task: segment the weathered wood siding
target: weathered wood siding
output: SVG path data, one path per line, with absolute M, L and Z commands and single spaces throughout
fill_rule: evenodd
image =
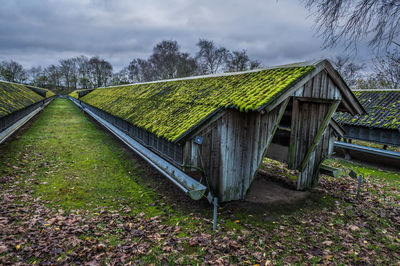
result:
M 205 129 L 195 134 L 203 137 L 203 143 L 200 145 L 194 143 L 192 138 L 185 143 L 184 155 L 184 163 L 187 168 L 194 167 L 203 168 L 215 196 L 218 195 L 219 199 L 223 201 L 235 200 L 244 198 L 245 194 L 251 183 L 269 145 L 272 139 L 273 134 L 276 129 L 287 102 L 287 100 L 268 113 L 262 114 L 258 112 L 243 113 L 236 110 L 227 110 L 225 114 L 218 120 L 212 123 Z
M 329 77 L 326 72 L 322 71 L 302 86 L 295 94 L 292 111 L 291 134 L 290 140 L 288 164 L 290 169 L 299 169 L 297 188 L 300 190 L 311 188 L 318 180 L 318 170 L 321 163 L 329 154 L 332 140 L 333 129 L 329 126 L 329 122 L 338 103 L 343 98 L 339 90 Z
M 340 91 L 325 71 L 321 71 L 301 87 L 290 97 L 271 111 L 263 114 L 259 112 L 250 112 L 246 113 L 233 110 L 226 110 L 224 114 L 206 127 L 198 131 L 195 135 L 203 137 L 203 143 L 199 145 L 193 142 L 194 136 L 185 143 L 183 161 L 186 169 L 203 169 L 214 195 L 218 196 L 223 201 L 243 199 L 268 148 L 283 114 L 285 113 L 284 126 L 290 133 L 290 141 L 287 150 L 275 156 L 278 157 L 287 156 L 281 160 L 289 162 L 289 168 L 299 169 L 298 182 L 298 189 L 302 190 L 312 187 L 318 180 L 318 173 L 320 164 L 327 156 L 332 146 L 332 139 L 333 130 L 329 125 L 332 113 L 342 98 Z M 290 99 L 292 99 L 287 109 L 285 109 Z M 277 142 L 276 149 L 281 144 Z M 272 148 L 270 152 L 275 152 Z
M 296 91 L 295 96 L 300 97 L 305 97 L 317 99 L 337 100 L 341 100 L 342 96 L 339 90 L 332 80 L 325 71 L 322 71 L 316 75 L 302 86 L 299 90 Z
M 323 160 L 326 159 L 329 154 L 329 148 L 332 144 L 333 147 L 334 138 L 330 137 L 333 135 L 333 131 L 332 127 L 328 127 L 325 131 L 320 141 L 317 145 L 315 150 L 313 151 L 309 161 L 303 171 L 299 172 L 298 176 L 297 189 L 301 190 L 305 189 L 310 188 L 316 184 L 317 184 L 319 176 L 319 168 Z

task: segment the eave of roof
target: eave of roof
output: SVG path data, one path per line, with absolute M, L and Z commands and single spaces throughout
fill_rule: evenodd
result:
M 355 95 L 368 111 L 368 113 L 360 116 L 351 116 L 350 114 L 339 112 L 335 114 L 335 118 L 342 124 L 348 126 L 360 127 L 377 128 L 395 130 L 395 129 L 400 130 L 400 90 L 392 89 L 378 90 L 354 90 Z

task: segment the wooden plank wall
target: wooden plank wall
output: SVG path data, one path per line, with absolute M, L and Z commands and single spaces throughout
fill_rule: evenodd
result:
M 317 133 L 320 128 L 325 117 L 328 113 L 330 106 L 336 101 L 341 100 L 342 97 L 339 90 L 324 70 L 322 71 L 305 84 L 302 88 L 298 90 L 295 94 L 293 105 L 291 132 L 291 138 L 289 152 L 289 168 L 294 169 L 298 169 L 302 163 L 306 154 L 309 150 Z M 298 178 L 297 189 L 302 190 L 310 188 L 318 181 L 318 170 L 321 163 L 329 154 L 329 146 L 333 140 L 331 137 L 333 130 L 329 125 L 325 130 L 319 142 L 316 146 L 303 170 L 299 173 Z
M 295 94 L 294 96 L 301 97 L 307 97 L 317 99 L 340 100 L 342 99 L 342 97 L 339 90 L 336 86 L 332 80 L 325 71 L 322 71 L 316 75 L 302 86 Z
M 203 136 L 203 143 L 199 145 L 193 142 L 193 138 L 186 141 L 184 149 L 184 164 L 186 169 L 203 169 L 214 195 L 218 196 L 221 201 L 235 200 L 244 198 L 245 194 L 249 187 L 263 158 L 287 104 L 288 100 L 268 113 L 250 112 L 246 113 L 228 109 L 223 116 L 195 135 Z M 325 71 L 321 71 L 301 87 L 294 95 L 291 129 L 291 142 L 289 148 L 289 167 L 295 170 L 299 167 L 313 142 L 324 119 L 334 101 L 341 100 L 341 93 Z M 307 163 L 298 176 L 298 189 L 305 189 L 310 187 L 317 181 L 320 162 L 329 154 L 329 144 L 331 140 L 332 129 L 328 126 L 323 133 L 319 143 L 315 147 Z M 290 150 L 295 150 L 290 157 Z
M 196 134 L 203 137 L 203 143 L 200 145 L 195 144 L 192 139 L 188 140 L 185 145 L 184 152 L 184 163 L 188 169 L 192 166 L 203 168 L 213 190 L 214 195 L 218 195 L 220 201 L 224 201 L 235 200 L 244 198 L 245 194 L 251 183 L 262 160 L 286 106 L 287 100 L 268 113 L 262 114 L 258 112 L 251 112 L 245 113 L 234 110 L 229 110 L 218 120 L 202 131 Z
M 329 145 L 335 140 L 331 136 L 333 133 L 333 129 L 329 126 L 325 131 L 321 139 L 316 148 L 313 152 L 310 159 L 305 168 L 302 172 L 299 172 L 298 177 L 297 190 L 303 190 L 309 188 L 317 184 L 319 176 L 319 168 L 322 162 L 329 154 Z

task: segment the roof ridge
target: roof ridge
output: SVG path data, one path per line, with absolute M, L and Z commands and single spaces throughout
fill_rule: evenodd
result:
M 0 82 L 8 83 L 11 84 L 20 85 L 27 86 L 31 86 L 29 85 L 28 85 L 20 83 L 13 82 L 2 80 L 0 78 Z
M 391 91 L 400 92 L 400 89 L 356 89 L 351 91 L 355 92 L 353 91 L 368 92 L 382 92 Z
M 312 60 L 310 61 L 305 61 L 296 63 L 288 64 L 273 66 L 262 68 L 243 71 L 233 72 L 229 72 L 213 74 L 202 75 L 185 77 L 179 78 L 159 80 L 143 82 L 133 83 L 129 84 L 119 85 L 103 87 L 99 87 L 98 89 L 107 88 L 126 87 L 135 85 L 152 84 L 175 81 L 176 81 L 199 79 L 217 77 L 231 76 L 244 74 L 251 73 L 259 72 L 267 70 L 277 69 L 282 68 L 301 67 L 314 66 L 325 60 Z

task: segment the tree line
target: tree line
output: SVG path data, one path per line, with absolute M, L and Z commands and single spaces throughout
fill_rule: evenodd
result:
M 212 40 L 200 39 L 197 44 L 198 50 L 194 56 L 181 51 L 177 41 L 163 40 L 154 46 L 152 54 L 146 59 L 136 58 L 120 71 L 114 73 L 112 65 L 105 60 L 97 56 L 91 57 L 81 56 L 60 60 L 58 65 L 53 64 L 43 68 L 42 66 L 34 67 L 28 70 L 24 69 L 22 65 L 14 61 L 1 61 L 0 66 L 0 78 L 7 81 L 29 84 L 34 86 L 52 89 L 58 93 L 67 93 L 76 89 L 86 89 L 107 86 L 176 78 L 199 75 L 241 71 L 262 67 L 259 62 L 250 59 L 245 50 L 239 51 L 230 51 L 224 47 L 217 46 Z M 400 88 L 400 54 L 396 51 L 388 54 L 384 57 L 375 59 L 368 64 L 369 72 L 365 75 L 366 65 L 353 62 L 349 56 L 338 56 L 330 60 L 350 87 L 354 89 L 381 89 Z
M 259 62 L 249 58 L 246 50 L 236 51 L 230 51 L 224 47 L 217 46 L 212 40 L 200 39 L 197 44 L 198 50 L 194 57 L 188 53 L 182 52 L 177 41 L 169 40 L 164 40 L 155 45 L 152 53 L 147 59 L 137 58 L 132 60 L 129 64 L 120 71 L 114 73 L 112 64 L 97 56 L 91 57 L 81 56 L 60 60 L 58 64 L 53 64 L 46 67 L 39 66 L 28 69 L 24 69 L 22 65 L 14 61 L 2 61 L 0 64 L 0 78 L 6 81 L 28 84 L 39 87 L 48 88 L 60 93 L 67 93 L 76 89 L 83 89 L 150 81 L 157 80 L 170 79 L 205 74 L 212 74 L 224 72 L 242 71 L 261 67 Z

